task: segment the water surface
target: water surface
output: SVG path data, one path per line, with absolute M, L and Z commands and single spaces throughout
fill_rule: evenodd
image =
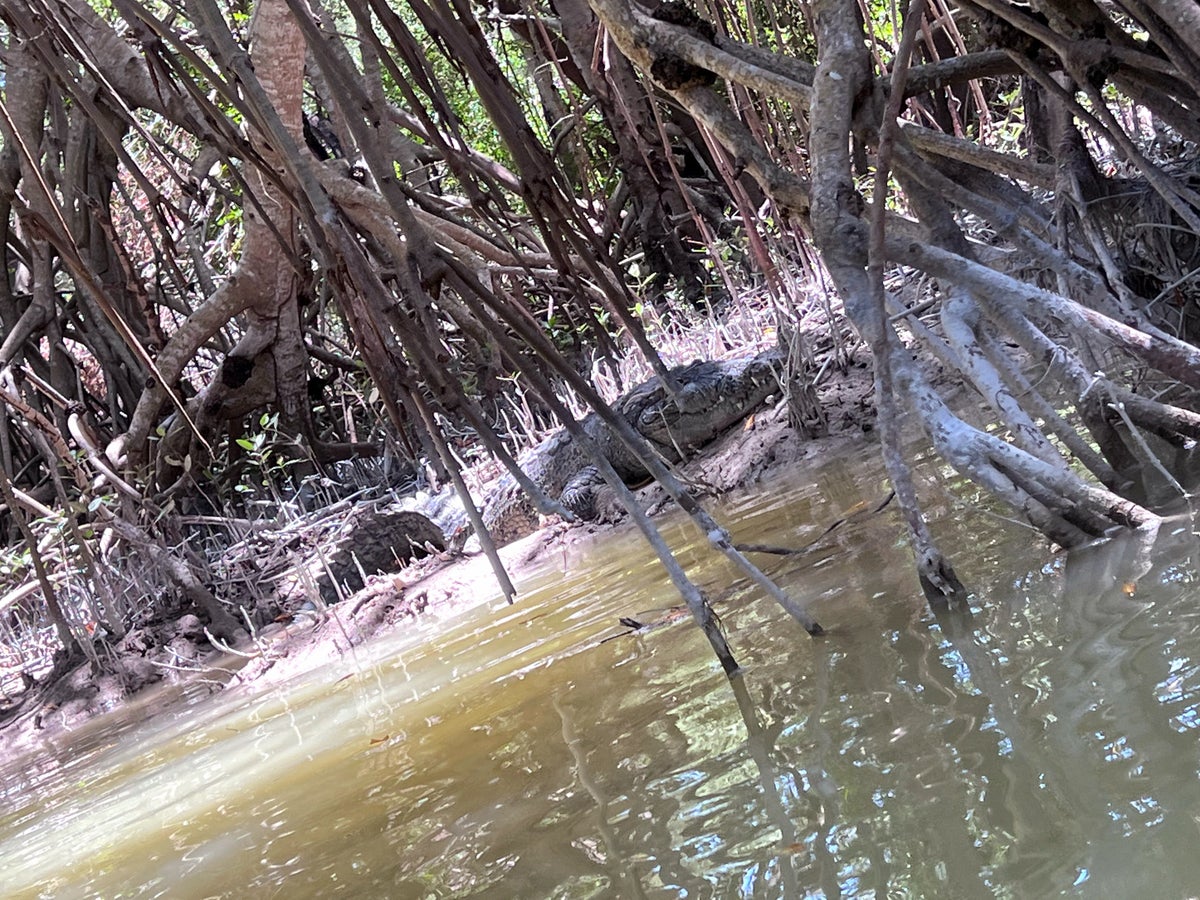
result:
M 925 473 L 941 539 L 976 596 L 971 615 L 938 621 L 927 611 L 894 509 L 848 521 L 807 555 L 759 560 L 831 633 L 816 642 L 674 518 L 664 528 L 693 576 L 713 598 L 746 675 L 730 683 L 699 632 L 686 621 L 615 640 L 620 615 L 651 619 L 680 601 L 636 533 L 614 535 L 531 576 L 513 608 L 491 603 L 434 628 L 422 625 L 349 654 L 341 663 L 261 694 L 208 697 L 146 721 L 118 713 L 4 773 L 0 834 L 0 897 L 513 897 L 887 897 L 1188 896 L 1200 881 L 1200 745 L 1197 741 L 1200 653 L 1195 540 L 1186 522 L 1166 529 L 1156 545 L 1130 539 L 1062 557 L 1001 517 L 963 511 L 938 491 L 932 462 Z M 885 490 L 873 450 L 728 498 L 724 510 L 738 541 L 799 545 Z

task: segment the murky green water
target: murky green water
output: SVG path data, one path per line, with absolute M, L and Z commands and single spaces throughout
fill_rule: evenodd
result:
M 678 602 L 636 535 L 619 536 L 530 580 L 517 607 L 468 613 L 437 634 L 424 627 L 359 651 L 340 665 L 249 700 L 218 696 L 140 725 L 115 720 L 4 774 L 0 824 L 0 897 L 72 897 L 564 897 L 1185 897 L 1200 891 L 1200 578 L 1190 525 L 1151 548 L 1126 541 L 1062 559 L 1040 549 L 1021 528 L 978 514 L 959 519 L 947 502 L 938 530 L 979 599 L 972 618 L 936 623 L 923 603 L 893 510 L 846 525 L 808 556 L 766 560 L 764 566 L 831 630 L 815 642 L 701 546 L 681 551 L 695 576 L 713 595 L 747 675 L 731 687 L 699 633 L 686 622 L 608 642 L 618 619 Z M 731 501 L 737 540 L 797 544 L 884 488 L 872 450 Z M 668 531 L 679 546 L 691 538 L 683 526 Z

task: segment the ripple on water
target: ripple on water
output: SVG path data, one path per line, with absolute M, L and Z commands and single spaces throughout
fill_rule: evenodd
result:
M 700 633 L 686 621 L 609 641 L 619 617 L 663 610 L 679 602 L 660 566 L 633 534 L 612 535 L 567 572 L 549 562 L 511 609 L 468 611 L 438 631 L 382 641 L 342 664 L 248 699 L 213 697 L 171 717 L 101 727 L 2 782 L 0 893 L 6 896 L 325 897 L 527 897 L 1044 896 L 1066 891 L 1095 896 L 1183 896 L 1200 878 L 1193 823 L 1200 817 L 1200 745 L 1195 739 L 1200 681 L 1200 606 L 1194 603 L 1196 545 L 1187 528 L 1155 547 L 1128 540 L 1060 558 L 1028 543 L 1028 534 L 986 514 L 941 515 L 933 525 L 975 593 L 971 616 L 935 622 L 920 594 L 894 507 L 861 516 L 885 491 L 877 464 L 847 457 L 723 500 L 737 541 L 805 546 L 839 518 L 847 520 L 804 554 L 755 560 L 830 630 L 815 642 L 675 516 L 663 530 L 722 617 L 746 674 L 728 683 Z

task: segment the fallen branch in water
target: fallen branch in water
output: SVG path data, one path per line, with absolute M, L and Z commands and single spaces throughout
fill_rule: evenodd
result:
M 833 522 L 820 534 L 802 547 L 794 548 L 760 544 L 735 544 L 736 549 L 743 553 L 764 553 L 778 555 L 798 555 L 808 552 L 835 530 L 848 522 L 858 520 L 877 513 L 887 507 L 895 497 L 895 491 L 890 491 L 885 498 L 872 508 L 865 510 L 861 509 Z

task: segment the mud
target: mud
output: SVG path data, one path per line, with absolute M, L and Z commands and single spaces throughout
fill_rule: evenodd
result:
M 500 596 L 497 580 L 486 558 L 479 552 L 446 551 L 411 563 L 394 573 L 367 577 L 364 589 L 326 609 L 288 612 L 232 649 L 217 646 L 196 616 L 188 613 L 174 620 L 137 624 L 123 638 L 97 641 L 97 660 L 58 661 L 53 672 L 12 696 L 0 696 L 0 759 L 64 733 L 144 692 L 149 686 L 188 680 L 212 691 L 245 689 L 247 685 L 282 682 L 335 660 L 380 634 L 412 626 L 419 618 L 423 626 Z M 806 437 L 789 424 L 788 403 L 778 398 L 680 469 L 703 497 L 749 487 L 768 475 L 873 439 L 872 376 L 865 352 L 860 351 L 843 367 L 833 370 L 816 392 L 824 418 L 825 436 Z M 571 526 L 556 519 L 543 522 L 540 530 L 499 550 L 506 570 L 515 583 L 542 562 L 583 542 L 602 540 L 626 515 L 612 502 L 601 506 L 602 522 Z M 639 492 L 639 499 L 654 516 L 672 505 L 659 486 L 651 485 Z

